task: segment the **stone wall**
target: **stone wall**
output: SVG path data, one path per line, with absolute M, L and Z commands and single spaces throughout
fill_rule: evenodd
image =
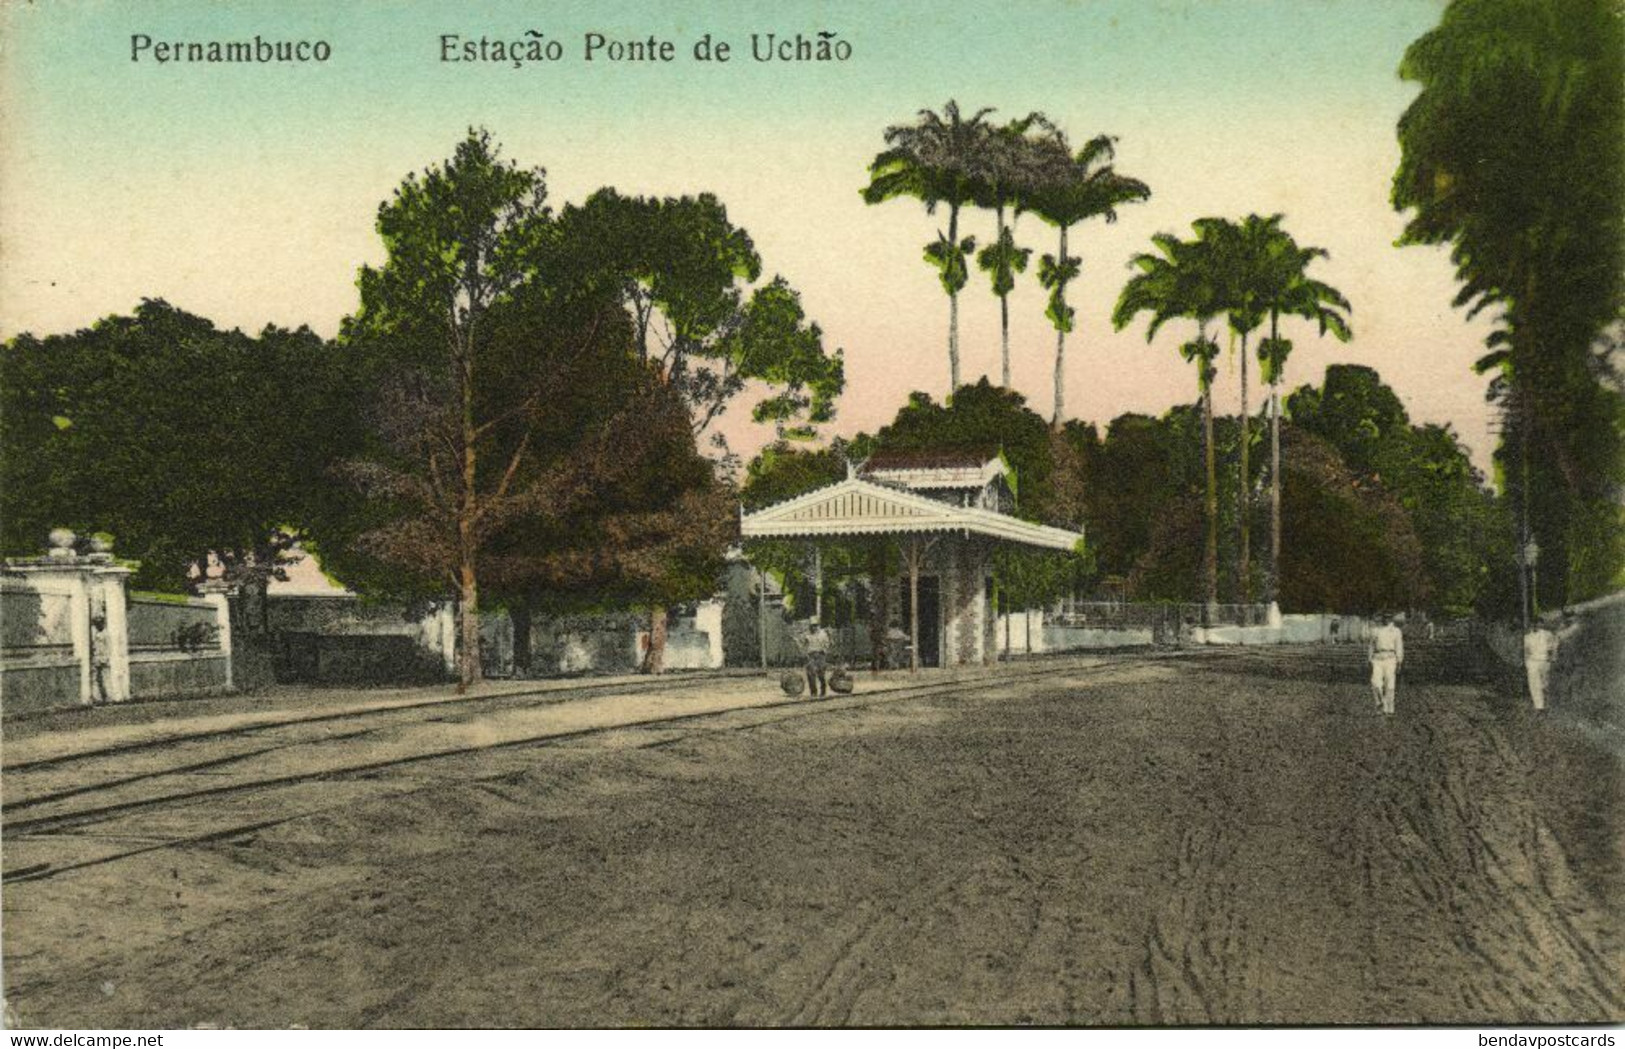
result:
M 186 653 L 153 653 L 132 655 L 130 667 L 132 699 L 185 698 L 230 692 L 230 655 L 221 653 L 194 654 Z
M 130 594 L 127 587 L 131 569 L 116 562 L 105 542 L 80 543 L 71 531 L 60 529 L 51 532 L 51 548 L 45 557 L 7 560 L 0 575 L 0 614 L 7 624 L 0 634 L 0 704 L 8 715 L 74 706 L 124 702 L 137 699 L 180 698 L 233 690 L 230 600 L 223 588 L 207 587 L 202 597 Z
M 76 660 L 65 663 L 21 665 L 8 660 L 0 677 L 0 711 L 6 716 L 77 706 L 81 705 L 79 664 Z
M 1625 754 L 1625 593 L 1616 593 L 1569 608 L 1572 617 L 1564 627 L 1551 672 L 1547 701 L 1552 714 L 1581 723 L 1621 754 Z M 1520 675 L 1516 687 L 1524 690 L 1522 634 L 1516 624 L 1493 624 L 1484 632 L 1483 641 L 1500 662 Z
M 355 686 L 420 684 L 447 680 L 455 673 L 455 612 L 449 604 L 412 607 L 396 602 L 368 602 L 352 594 L 270 594 L 266 605 L 267 640 L 277 681 Z M 499 665 L 505 659 L 511 663 L 511 646 L 500 646 L 506 614 L 482 617 L 482 627 L 498 631 L 482 649 L 490 650 Z

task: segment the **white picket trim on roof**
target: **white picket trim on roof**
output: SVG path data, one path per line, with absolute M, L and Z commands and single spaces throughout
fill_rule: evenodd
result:
M 933 489 L 949 488 L 984 487 L 995 478 L 1005 476 L 1008 472 L 1002 459 L 995 457 L 979 465 L 937 466 L 881 465 L 864 467 L 864 475 L 869 478 L 903 485 L 910 488 Z
M 755 512 L 741 515 L 741 533 L 744 538 L 810 538 L 884 534 L 931 533 L 956 531 L 1048 549 L 1073 550 L 1083 537 L 1067 530 L 1032 523 L 1004 514 L 982 508 L 956 506 L 908 491 L 857 478 L 849 478 Z

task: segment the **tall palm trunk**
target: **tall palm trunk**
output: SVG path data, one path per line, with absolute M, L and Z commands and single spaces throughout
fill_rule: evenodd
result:
M 1009 343 L 1009 318 L 1008 295 L 1001 295 L 1001 335 L 1002 357 L 1002 384 L 1005 389 L 1013 389 Z
M 1240 383 L 1241 393 L 1240 416 L 1240 484 L 1238 498 L 1240 515 L 1239 536 L 1238 591 L 1243 605 L 1251 605 L 1252 591 L 1250 572 L 1250 416 L 1248 386 L 1248 333 L 1241 333 Z
M 1272 383 L 1270 390 L 1271 432 L 1271 526 L 1270 571 L 1268 582 L 1268 599 L 1272 605 L 1278 601 L 1282 539 L 1281 500 L 1282 486 L 1281 475 L 1280 420 L 1279 386 Z
M 1280 414 L 1279 385 L 1284 360 L 1272 364 L 1270 380 L 1271 466 L 1271 524 L 1269 572 L 1267 580 L 1267 598 L 1272 608 L 1272 617 L 1278 601 L 1280 578 L 1282 535 L 1281 502 L 1282 486 L 1280 448 Z M 1278 338 L 1278 315 L 1272 312 L 1271 321 L 1271 345 L 1273 354 Z
M 1058 324 L 1054 378 L 1054 399 L 1052 425 L 1055 429 L 1060 429 L 1064 415 L 1064 358 L 1066 331 L 1064 324 Z M 1067 257 L 1067 226 L 1061 225 L 1057 258 L 1060 266 L 1065 268 Z M 1056 290 L 1063 314 L 1065 306 L 1065 284 L 1064 279 Z
M 1002 385 L 1005 389 L 1012 389 L 1011 362 L 1009 344 L 1009 321 L 1008 292 L 1000 292 L 1001 320 L 1001 339 Z M 999 246 L 999 250 L 1003 250 L 1005 229 L 1004 218 L 1004 206 L 1002 202 L 996 205 L 996 219 L 997 227 L 995 244 Z
M 957 289 L 950 293 L 949 357 L 950 369 L 950 398 L 960 386 Z M 958 241 L 957 232 L 958 204 L 950 205 L 950 217 L 948 238 L 950 243 L 950 252 L 957 251 Z
M 1206 488 L 1205 503 L 1206 526 L 1203 561 L 1203 569 L 1207 622 L 1211 623 L 1216 611 L 1218 591 L 1217 573 L 1218 517 L 1218 505 L 1212 392 L 1210 380 L 1204 380 L 1201 389 Z M 1202 360 L 1198 365 L 1205 369 L 1208 363 Z

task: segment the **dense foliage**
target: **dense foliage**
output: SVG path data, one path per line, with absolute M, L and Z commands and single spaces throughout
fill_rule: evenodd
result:
M 626 198 L 606 189 L 557 216 L 548 208 L 545 173 L 507 161 L 486 132 L 472 130 L 448 159 L 404 180 L 377 212 L 385 260 L 359 272 L 360 304 L 332 344 L 303 329 L 244 336 L 155 301 L 69 336 L 19 336 L 4 346 L 4 542 L 7 553 L 38 553 L 50 527 L 114 533 L 120 555 L 141 560 L 141 584 L 181 589 L 208 569 L 263 583 L 294 542 L 317 554 L 331 576 L 369 596 L 411 601 L 458 598 L 463 683 L 478 680 L 478 618 L 482 598 L 515 612 L 642 605 L 663 625 L 665 605 L 713 593 L 737 522 L 735 493 L 695 441 L 747 385 L 762 394 L 752 414 L 799 438 L 832 417 L 844 372 L 785 280 L 765 280 L 752 243 L 714 197 Z
M 1493 375 L 1488 394 L 1504 409 L 1506 424 L 1497 460 L 1503 486 L 1520 518 L 1520 533 L 1539 542 L 1539 605 L 1581 600 L 1618 584 L 1625 560 L 1620 493 L 1625 484 L 1625 405 L 1614 369 L 1625 290 L 1625 13 L 1614 0 L 1452 0 L 1438 25 L 1407 50 L 1399 73 L 1422 88 L 1397 127 L 1403 155 L 1392 185 L 1392 204 L 1408 214 L 1404 244 L 1449 244 L 1461 288 L 1455 302 L 1473 313 L 1491 309 L 1499 320 L 1479 369 Z
M 41 338 L 22 334 L 0 349 L 0 451 L 4 451 L 0 533 L 8 555 L 38 555 L 52 527 L 111 534 L 117 555 L 141 562 L 134 582 L 141 587 L 179 591 L 222 569 L 236 582 L 259 586 L 279 571 L 277 558 L 313 524 L 337 512 L 325 466 L 354 448 L 360 436 L 354 409 L 357 392 L 353 361 L 308 330 L 266 329 L 257 336 L 217 329 L 210 321 L 156 300 L 146 300 L 129 316 L 111 316 L 80 332 Z

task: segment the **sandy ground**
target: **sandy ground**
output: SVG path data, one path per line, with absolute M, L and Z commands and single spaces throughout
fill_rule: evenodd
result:
M 50 1027 L 1049 1024 L 1576 1022 L 1625 1019 L 1621 937 L 1625 911 L 1625 765 L 1556 718 L 1535 719 L 1498 680 L 1479 680 L 1444 649 L 1415 651 L 1402 677 L 1399 716 L 1387 722 L 1372 710 L 1357 652 L 1307 648 L 1072 671 L 950 695 L 765 708 L 467 753 L 247 794 L 204 795 L 183 806 L 52 832 L 99 846 L 165 842 L 195 827 L 273 812 L 306 813 L 262 829 L 5 885 L 3 904 L 6 1006 L 14 1023 Z M 463 739 L 503 728 L 506 710 L 443 726 Z M 365 735 L 325 743 L 339 753 L 372 747 Z

